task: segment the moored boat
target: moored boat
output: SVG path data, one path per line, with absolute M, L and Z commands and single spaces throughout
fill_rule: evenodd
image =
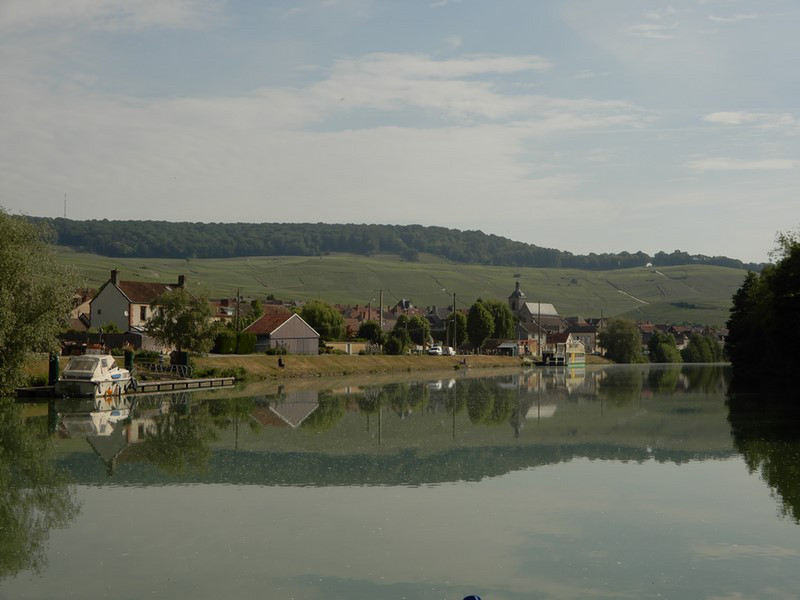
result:
M 90 350 L 84 355 L 72 357 L 55 385 L 55 394 L 63 396 L 114 396 L 122 394 L 133 384 L 130 372 L 126 369 L 118 367 L 113 356 L 101 353 L 97 350 Z

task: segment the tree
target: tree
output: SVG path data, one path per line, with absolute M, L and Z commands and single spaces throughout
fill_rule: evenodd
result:
M 344 320 L 340 312 L 328 304 L 320 301 L 313 301 L 304 305 L 300 312 L 301 318 L 305 321 L 319 333 L 321 341 L 336 341 L 344 339 L 346 331 Z
M 800 321 L 796 318 L 800 311 L 800 232 L 779 233 L 777 237 L 778 247 L 769 254 L 776 264 L 766 266 L 758 275 L 748 273 L 740 287 L 734 295 L 728 326 L 729 332 L 726 342 L 726 351 L 732 363 L 736 383 L 761 385 L 773 375 L 786 372 L 795 362 L 797 340 L 800 336 Z
M 404 340 L 393 332 L 387 336 L 384 345 L 384 353 L 388 355 L 400 355 L 404 353 L 407 347 L 407 346 Z
M 377 321 L 372 320 L 368 320 L 361 323 L 357 335 L 360 338 L 365 339 L 374 344 L 383 344 L 385 339 L 385 335 Z
M 467 341 L 467 318 L 462 312 L 454 312 L 448 316 L 446 325 L 447 327 L 447 339 L 450 340 L 450 344 L 454 347 Z
M 23 368 L 31 353 L 37 351 L 52 351 L 58 349 L 58 333 L 65 328 L 71 305 L 72 293 L 75 287 L 73 273 L 58 264 L 49 244 L 52 239 L 52 231 L 33 225 L 21 217 L 10 216 L 0 207 L 0 397 L 23 383 Z
M 179 352 L 189 351 L 201 353 L 208 352 L 213 345 L 216 329 L 215 325 L 211 320 L 214 314 L 206 297 L 193 296 L 183 288 L 176 288 L 163 294 L 150 305 L 154 313 L 147 325 L 148 334 L 166 346 L 174 347 Z
M 643 362 L 641 335 L 637 326 L 633 321 L 622 319 L 611 319 L 606 329 L 598 334 L 599 343 L 606 351 L 606 356 L 617 363 L 636 363 Z
M 722 348 L 717 341 L 713 337 L 697 333 L 693 333 L 686 348 L 680 352 L 684 362 L 695 363 L 704 363 L 717 362 L 723 360 L 723 355 Z
M 648 342 L 649 358 L 652 363 L 678 363 L 682 362 L 681 355 L 677 348 L 674 337 L 668 333 L 656 329 Z
M 467 317 L 467 333 L 470 342 L 474 347 L 480 349 L 487 338 L 492 335 L 494 328 L 494 320 L 489 310 L 480 302 L 476 302 L 470 308 Z
M 493 337 L 497 338 L 508 339 L 514 337 L 514 331 L 515 321 L 514 316 L 507 303 L 495 300 L 483 300 L 482 302 L 492 315 L 494 323 Z
M 423 346 L 427 343 L 430 337 L 430 324 L 425 318 L 418 316 L 414 316 L 409 320 L 408 327 L 408 332 L 413 342 L 418 345 Z
M 390 335 L 401 341 L 403 349 L 404 350 L 410 345 L 412 340 L 409 331 L 410 319 L 405 315 L 400 315 L 397 320 Z

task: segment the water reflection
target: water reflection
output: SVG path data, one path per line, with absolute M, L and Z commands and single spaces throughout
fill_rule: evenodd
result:
M 736 449 L 742 454 L 751 473 L 758 473 L 763 481 L 769 486 L 779 503 L 780 514 L 800 524 L 800 407 L 795 398 L 778 396 L 771 394 L 731 393 L 729 399 L 729 420 Z
M 0 500 L 0 580 L 24 570 L 39 572 L 46 566 L 46 543 L 52 529 L 66 527 L 79 513 L 81 508 L 73 488 L 68 485 L 64 472 L 50 460 L 50 436 L 46 414 L 27 418 L 23 414 L 24 408 L 14 404 L 12 400 L 0 398 Z
M 772 586 L 789 598 L 796 587 L 798 492 L 796 413 L 758 413 L 752 404 L 727 403 L 727 373 L 718 367 L 644 366 L 578 369 L 534 369 L 486 377 L 461 371 L 420 379 L 371 377 L 332 383 L 300 381 L 254 386 L 245 398 L 219 392 L 130 397 L 99 403 L 56 402 L 26 424 L 43 456 L 52 439 L 56 450 L 49 463 L 66 508 L 41 506 L 54 516 L 44 534 L 1 544 L 3 561 L 9 544 L 26 548 L 42 564 L 51 545 L 49 578 L 8 577 L 0 583 L 0 595 L 52 597 L 64 588 L 86 595 L 80 564 L 104 564 L 104 583 L 147 572 L 139 593 L 200 597 L 271 595 L 277 597 L 464 597 L 465 588 L 491 598 L 524 598 L 537 589 L 546 597 L 737 597 L 769 597 L 763 586 Z M 776 519 L 762 477 L 779 501 L 784 520 Z M 76 518 L 77 501 L 62 490 L 76 489 L 87 506 Z M 37 562 L 29 558 L 2 574 L 33 568 Z M 61 536 L 53 531 L 63 523 L 71 528 Z M 0 475 L 8 471 L 4 446 Z M 18 516 L 16 528 L 32 526 Z M 63 473 L 79 486 L 64 485 Z M 35 487 L 29 476 L 20 489 Z
M 63 438 L 83 438 L 104 466 L 108 481 L 132 484 L 161 481 L 212 482 L 306 485 L 415 485 L 480 479 L 531 467 L 583 457 L 643 461 L 652 459 L 679 463 L 698 458 L 728 456 L 733 452 L 724 413 L 725 373 L 696 367 L 644 367 L 594 369 L 534 369 L 490 378 L 464 375 L 426 381 L 412 380 L 340 386 L 332 389 L 280 388 L 275 392 L 245 398 L 192 396 L 190 392 L 85 401 L 55 401 L 50 419 Z M 76 469 L 76 477 L 100 483 L 93 471 Z M 63 456 L 70 463 L 76 456 Z

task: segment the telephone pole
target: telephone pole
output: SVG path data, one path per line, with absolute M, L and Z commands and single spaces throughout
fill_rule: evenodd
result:
M 453 292 L 453 323 L 454 327 L 453 338 L 453 348 L 457 354 L 457 329 L 456 306 L 456 294 L 457 293 Z

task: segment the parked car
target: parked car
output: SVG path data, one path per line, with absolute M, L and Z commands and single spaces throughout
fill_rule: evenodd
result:
M 441 356 L 443 355 L 443 351 L 441 346 L 433 346 L 428 349 L 428 354 L 431 355 Z

